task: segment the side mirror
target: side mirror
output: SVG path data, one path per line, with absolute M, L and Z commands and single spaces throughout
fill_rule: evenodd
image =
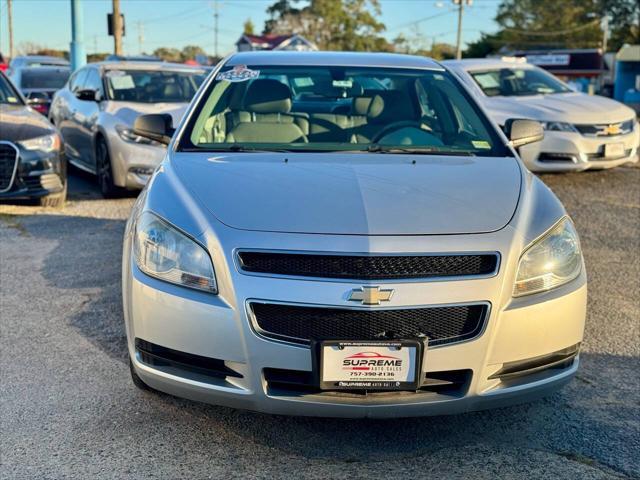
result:
M 134 122 L 133 130 L 136 135 L 156 141 L 163 144 L 168 145 L 175 130 L 172 125 L 172 115 L 166 114 L 146 114 L 138 116 Z
M 96 90 L 90 89 L 83 89 L 76 91 L 75 95 L 79 100 L 88 101 L 97 101 L 98 99 L 98 93 Z
M 518 148 L 524 145 L 540 141 L 544 138 L 544 131 L 541 123 L 533 120 L 519 119 L 510 119 L 506 121 L 504 129 L 505 133 L 509 139 L 511 144 L 514 148 Z

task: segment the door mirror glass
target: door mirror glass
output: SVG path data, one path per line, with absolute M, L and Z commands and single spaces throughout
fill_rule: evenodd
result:
M 79 100 L 88 101 L 97 101 L 98 99 L 97 93 L 95 90 L 91 89 L 82 89 L 75 92 L 76 96 Z

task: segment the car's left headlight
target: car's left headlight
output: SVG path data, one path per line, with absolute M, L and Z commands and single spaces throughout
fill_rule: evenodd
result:
M 19 142 L 20 146 L 26 150 L 35 151 L 49 152 L 57 150 L 60 148 L 60 136 L 56 133 L 51 134 L 24 140 Z
M 133 129 L 123 125 L 116 125 L 115 129 L 122 140 L 133 143 L 149 145 L 164 146 L 160 143 L 150 139 L 137 135 L 133 130 Z
M 527 248 L 521 256 L 519 263 L 516 280 L 513 291 L 515 297 L 549 290 L 558 287 L 575 279 L 580 273 L 582 266 L 582 255 L 578 236 L 572 221 L 565 217 L 544 235 Z
M 573 124 L 565 122 L 551 121 L 544 121 L 539 123 L 543 124 L 542 125 L 544 130 L 550 131 L 569 132 L 578 132 L 578 131 Z
M 133 242 L 134 246 L 134 257 L 139 268 L 145 273 L 153 277 L 175 284 L 212 293 L 217 293 L 217 286 L 213 267 L 211 259 L 204 247 L 153 213 L 143 212 L 137 220 Z

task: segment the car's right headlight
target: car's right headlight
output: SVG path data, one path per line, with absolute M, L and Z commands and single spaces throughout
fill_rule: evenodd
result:
M 521 256 L 518 267 L 516 280 L 513 291 L 515 297 L 549 290 L 558 287 L 575 279 L 580 273 L 582 266 L 582 255 L 578 236 L 572 221 L 565 217 L 544 235 L 527 248 Z
M 198 243 L 153 213 L 143 212 L 137 220 L 135 227 L 134 241 L 134 256 L 139 269 L 151 276 L 171 283 L 212 293 L 217 293 L 217 288 L 214 271 L 211 259 L 206 250 Z
M 544 130 L 551 131 L 568 132 L 572 132 L 576 133 L 578 131 L 573 124 L 565 122 L 553 121 L 543 121 L 539 123 L 541 123 Z

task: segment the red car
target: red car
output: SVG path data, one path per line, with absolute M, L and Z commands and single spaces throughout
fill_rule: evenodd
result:
M 0 71 L 5 72 L 8 68 L 8 62 L 7 64 L 2 54 L 1 52 L 0 55 Z

